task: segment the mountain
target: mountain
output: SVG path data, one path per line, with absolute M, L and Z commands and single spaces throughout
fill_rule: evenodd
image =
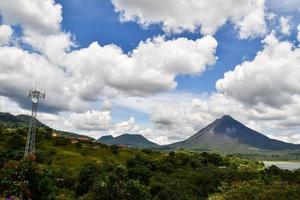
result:
M 159 145 L 152 142 L 145 138 L 144 136 L 136 134 L 124 134 L 116 137 L 114 137 L 110 135 L 106 136 L 102 136 L 102 137 L 98 139 L 98 143 L 99 142 L 110 145 L 125 145 L 129 147 L 140 148 L 154 148 L 159 147 Z
M 98 141 L 102 142 L 103 143 L 114 139 L 114 137 L 110 135 L 105 135 L 107 136 L 103 136 L 98 139 Z
M 174 148 L 204 149 L 214 150 L 231 151 L 240 152 L 244 150 L 289 150 L 300 149 L 300 145 L 293 144 L 271 139 L 264 135 L 247 127 L 238 121 L 234 119 L 230 115 L 226 115 L 221 118 L 216 120 L 192 136 L 187 139 L 183 141 L 168 145 L 167 147 Z
M 20 115 L 13 115 L 9 113 L 6 113 L 0 112 L 0 124 L 4 125 L 6 127 L 11 128 L 15 128 L 28 127 L 28 126 L 31 116 L 22 114 Z M 56 130 L 53 131 L 55 132 L 60 136 L 68 138 L 84 138 L 88 140 L 95 140 L 92 138 L 87 136 L 81 135 L 74 133 Z M 49 129 L 49 127 L 38 120 L 37 121 L 37 127 L 40 128 L 45 128 Z

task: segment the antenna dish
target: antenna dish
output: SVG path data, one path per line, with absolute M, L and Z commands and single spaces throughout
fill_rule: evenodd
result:
M 32 103 L 38 103 L 38 98 L 34 97 L 31 98 Z

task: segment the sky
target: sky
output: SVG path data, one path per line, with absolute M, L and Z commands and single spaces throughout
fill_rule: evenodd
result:
M 216 119 L 224 115 L 230 115 L 250 127 L 272 138 L 300 144 L 300 0 L 226 0 L 188 0 L 43 0 L 0 0 L 0 112 L 9 112 L 13 114 L 30 114 L 31 102 L 27 97 L 29 91 L 37 85 L 38 89 L 46 92 L 46 99 L 40 101 L 38 119 L 55 129 L 75 132 L 97 138 L 108 134 L 116 136 L 126 133 L 143 135 L 152 141 L 161 144 L 167 144 L 186 139 Z

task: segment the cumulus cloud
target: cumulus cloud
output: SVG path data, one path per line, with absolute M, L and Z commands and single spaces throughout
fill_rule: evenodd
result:
M 162 24 L 166 32 L 178 32 L 187 31 L 194 32 L 200 29 L 203 34 L 214 34 L 220 26 L 224 25 L 228 21 L 232 22 L 238 30 L 241 38 L 246 38 L 258 36 L 262 36 L 265 32 L 266 27 L 264 17 L 265 17 L 264 6 L 265 0 L 241 0 L 243 1 L 230 0 L 224 1 L 220 0 L 204 1 L 192 0 L 188 1 L 184 0 L 168 0 L 162 1 L 156 0 L 148 1 L 138 0 L 134 1 L 130 0 L 112 0 L 116 10 L 120 15 L 122 21 L 136 21 L 145 26 L 156 23 Z
M 291 19 L 289 17 L 281 16 L 279 20 L 280 23 L 281 33 L 288 36 L 289 35 L 291 34 L 291 28 L 290 21 Z
M 22 37 L 22 41 L 32 46 L 35 50 L 40 52 L 41 53 L 51 62 L 57 65 L 61 64 L 65 58 L 66 54 L 70 51 L 71 47 L 75 46 L 75 45 L 72 40 L 72 35 L 69 33 L 62 32 L 54 34 L 47 35 L 38 33 L 33 31 L 24 31 L 24 36 Z
M 63 69 L 59 68 L 51 63 L 41 55 L 35 53 L 31 53 L 16 47 L 0 47 L 0 64 L 1 68 L 0 81 L 0 95 L 8 97 L 19 103 L 21 107 L 28 107 L 26 97 L 29 90 L 34 86 L 35 82 L 38 83 L 38 87 L 47 92 L 47 96 L 43 108 L 51 112 L 55 112 L 67 110 L 73 110 L 82 111 L 87 108 L 87 103 L 78 97 L 76 88 L 73 85 L 73 77 L 67 77 Z
M 135 132 L 139 130 L 139 128 L 136 124 L 135 122 L 135 118 L 134 117 L 129 117 L 131 118 L 127 121 L 125 121 L 115 124 L 114 126 L 108 133 L 114 136 L 115 136 L 126 133 Z
M 278 108 L 290 103 L 295 102 L 295 98 L 300 95 L 300 71 L 299 67 L 300 63 L 300 52 L 299 48 L 294 47 L 291 42 L 283 41 L 278 41 L 273 32 L 264 40 L 265 46 L 263 50 L 257 53 L 256 57 L 251 61 L 246 61 L 239 65 L 232 71 L 226 72 L 223 79 L 218 80 L 216 84 L 217 90 L 247 104 L 255 105 L 259 104 L 263 104 Z
M 42 33 L 46 34 L 51 33 L 56 33 L 60 31 L 60 26 L 62 19 L 61 12 L 62 14 L 62 8 L 60 4 L 56 4 L 54 0 L 25 0 L 27 1 L 19 0 L 11 0 L 8 4 L 7 0 L 0 0 L 0 12 L 2 17 L 5 24 L 20 25 L 25 29 Z
M 66 33 L 61 31 L 62 14 L 62 6 L 53 0 L 30 0 L 26 1 L 20 0 L 13 0 L 9 3 L 5 0 L 0 0 L 0 13 L 5 24 L 21 26 L 23 36 L 20 38 L 22 42 L 27 44 L 31 46 L 34 50 L 39 52 L 46 56 L 48 59 L 56 64 L 59 64 L 58 61 L 61 61 L 65 54 L 65 51 L 67 51 L 73 46 L 74 46 L 71 35 L 70 33 Z
M 97 111 L 91 110 L 93 111 L 89 111 L 82 113 L 71 113 L 69 121 L 66 122 L 70 124 L 69 126 L 74 128 L 77 130 L 81 130 L 88 131 L 92 130 L 95 131 L 99 130 L 100 131 L 107 131 L 111 126 L 112 121 L 111 116 L 109 111 Z
M 7 25 L 0 25 L 0 46 L 2 46 L 8 44 L 11 38 L 13 31 L 11 27 Z
M 96 99 L 100 91 L 104 90 L 106 86 L 110 87 L 119 91 L 134 95 L 140 95 L 151 94 L 162 91 L 175 89 L 176 85 L 175 77 L 180 74 L 200 74 L 205 70 L 207 66 L 214 64 L 216 58 L 214 54 L 216 50 L 217 44 L 216 40 L 210 36 L 206 36 L 195 41 L 184 38 L 180 38 L 172 40 L 166 40 L 162 37 L 158 37 L 139 44 L 138 47 L 128 54 L 124 54 L 120 48 L 113 45 L 101 46 L 97 43 L 93 43 L 87 48 L 69 53 L 66 58 L 65 64 L 73 75 L 79 76 L 82 81 L 82 89 L 81 93 L 83 98 L 92 99 Z

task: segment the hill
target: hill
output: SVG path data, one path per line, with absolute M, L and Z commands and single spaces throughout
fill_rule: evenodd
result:
M 28 115 L 23 114 L 19 115 L 13 115 L 10 113 L 6 113 L 0 112 L 0 125 L 1 123 L 4 127 L 11 128 L 19 128 L 23 127 L 24 128 L 28 127 L 29 122 L 31 117 Z M 87 136 L 69 132 L 57 130 L 54 130 L 54 132 L 60 136 L 70 138 L 84 138 L 88 140 L 95 140 L 92 138 Z M 39 128 L 52 129 L 38 120 L 37 121 L 37 127 Z
M 20 127 L 24 127 L 28 125 L 30 120 L 30 116 L 22 114 L 16 116 L 9 113 L 6 113 L 0 112 L 0 123 L 1 123 L 7 127 L 14 128 Z M 37 121 L 37 127 L 47 127 L 47 126 L 43 124 L 38 120 Z
M 247 127 L 238 121 L 232 118 L 231 116 L 226 115 L 221 118 L 216 120 L 192 136 L 187 139 L 183 141 L 168 145 L 168 147 L 175 148 L 203 149 L 208 149 L 224 151 L 237 152 L 241 152 L 249 150 L 292 150 L 300 149 L 300 145 L 293 144 L 271 139 L 264 135 Z
M 110 135 L 108 136 L 103 136 L 97 140 L 99 142 L 110 145 L 125 145 L 129 147 L 140 148 L 154 148 L 159 147 L 159 145 L 150 141 L 143 136 L 142 135 L 134 134 L 124 134 L 117 137 L 114 137 Z

